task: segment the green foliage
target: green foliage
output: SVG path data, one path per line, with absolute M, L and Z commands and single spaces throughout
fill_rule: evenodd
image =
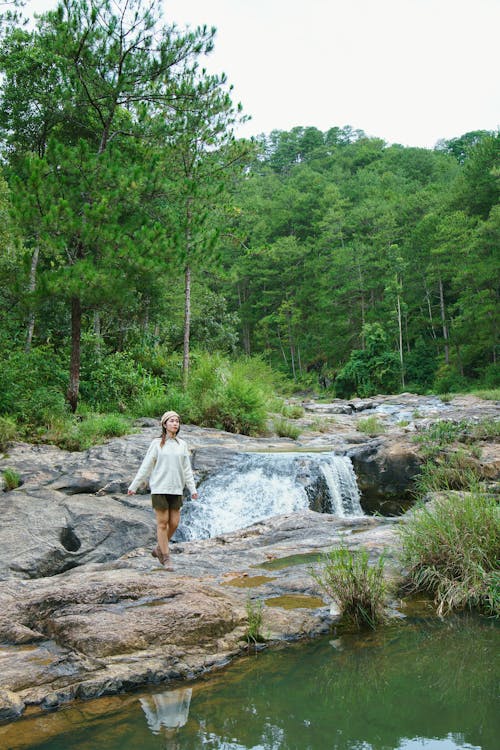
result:
M 13 418 L 22 425 L 34 427 L 49 427 L 53 422 L 66 416 L 68 411 L 64 396 L 67 373 L 61 363 L 60 355 L 49 346 L 33 348 L 29 353 L 17 350 L 8 351 L 0 361 L 0 412 Z
M 20 486 L 21 482 L 21 478 L 18 472 L 10 468 L 8 468 L 3 471 L 3 478 L 6 491 L 10 491 L 15 489 Z
M 468 428 L 468 422 L 464 420 L 457 421 L 449 420 L 438 420 L 419 433 L 415 438 L 415 442 L 419 443 L 423 449 L 424 455 L 434 455 L 445 446 L 453 443 L 466 433 Z
M 9 443 L 16 439 L 18 434 L 17 428 L 15 423 L 12 419 L 8 417 L 0 416 L 0 451 L 5 451 L 7 448 Z
M 104 411 L 123 410 L 138 397 L 145 394 L 145 388 L 150 380 L 143 377 L 143 370 L 132 359 L 129 355 L 123 352 L 117 352 L 109 354 L 94 352 L 95 356 L 90 356 L 87 348 L 82 363 L 80 392 L 84 401 L 94 409 Z
M 281 411 L 281 413 L 285 418 L 290 419 L 297 419 L 303 417 L 305 413 L 305 411 L 303 407 L 297 404 L 283 404 Z
M 406 569 L 410 588 L 415 591 L 425 591 L 434 596 L 440 614 L 459 609 L 475 608 L 486 614 L 500 615 L 500 578 L 498 570 L 498 561 L 500 553 L 500 520 L 498 504 L 492 496 L 476 491 L 468 493 L 451 493 L 436 498 L 426 505 L 418 505 L 398 528 L 402 544 L 402 562 Z
M 356 424 L 357 429 L 362 432 L 371 436 L 375 436 L 384 433 L 386 429 L 384 424 L 381 421 L 376 415 L 373 415 L 368 417 L 359 419 Z
M 273 377 L 272 371 L 259 358 L 244 358 L 231 362 L 222 356 L 199 352 L 193 364 L 187 393 L 183 395 L 176 389 L 168 390 L 169 405 L 184 399 L 184 407 L 180 412 L 185 421 L 191 421 L 202 426 L 213 427 L 243 434 L 257 434 L 265 429 L 269 399 L 274 394 L 271 388 Z
M 368 626 L 373 629 L 386 620 L 386 608 L 387 586 L 384 576 L 384 558 L 380 557 L 376 563 L 370 564 L 368 551 L 363 548 L 353 552 L 343 546 L 338 549 L 334 549 L 325 556 L 323 566 L 319 570 L 313 571 L 312 575 L 322 590 L 338 604 L 343 618 L 357 627 Z
M 273 420 L 273 427 L 276 434 L 280 437 L 284 437 L 289 438 L 295 440 L 300 436 L 301 430 L 299 427 L 288 420 L 282 417 L 275 417 Z
M 386 335 L 379 324 L 367 324 L 363 329 L 363 334 L 365 338 L 365 349 L 356 349 L 351 352 L 348 363 L 339 371 L 335 381 L 335 390 L 338 397 L 349 398 L 355 395 L 362 397 L 372 396 L 381 393 L 391 393 L 397 389 L 400 368 L 397 355 L 389 348 Z
M 64 449 L 71 451 L 83 451 L 95 445 L 100 444 L 113 437 L 119 437 L 132 431 L 130 420 L 119 414 L 98 414 L 90 413 L 84 417 L 78 418 L 71 417 L 55 426 L 47 435 L 46 439 Z
M 433 386 L 434 392 L 442 394 L 462 392 L 466 392 L 468 388 L 467 380 L 450 365 L 441 365 L 438 369 L 435 375 Z

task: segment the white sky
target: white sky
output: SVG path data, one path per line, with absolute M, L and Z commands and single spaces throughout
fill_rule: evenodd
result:
M 391 143 L 432 148 L 440 138 L 452 138 L 477 129 L 496 130 L 500 125 L 500 0 L 163 0 L 165 21 L 174 22 L 181 27 L 206 24 L 217 28 L 215 50 L 205 63 L 210 72 L 225 72 L 233 88 L 233 99 L 242 103 L 245 113 L 253 118 L 236 132 L 238 136 L 250 136 L 275 129 L 288 130 L 298 125 L 314 126 L 325 132 L 331 127 L 349 125 Z M 28 0 L 27 9 L 43 10 L 56 6 L 56 0 Z

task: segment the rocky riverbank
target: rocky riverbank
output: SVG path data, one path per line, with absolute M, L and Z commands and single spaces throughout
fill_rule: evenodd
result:
M 115 440 L 80 454 L 69 454 L 50 446 L 15 445 L 0 461 L 0 469 L 13 468 L 21 475 L 22 485 L 14 491 L 0 493 L 2 516 L 0 531 L 0 719 L 13 720 L 29 707 L 51 708 L 69 700 L 114 693 L 148 683 L 186 679 L 222 665 L 245 650 L 249 602 L 263 601 L 263 633 L 270 644 L 327 632 L 338 614 L 323 597 L 309 571 L 320 555 L 343 541 L 351 548 L 366 547 L 374 560 L 384 551 L 396 576 L 396 519 L 368 516 L 344 519 L 310 510 L 271 518 L 230 534 L 173 545 L 174 572 L 160 568 L 150 553 L 154 528 L 149 496 L 126 497 L 126 487 L 158 426 L 152 419 L 138 422 L 139 433 Z M 488 419 L 498 416 L 498 404 L 469 398 L 443 404 L 437 400 L 405 394 L 397 397 L 328 404 L 306 403 L 300 439 L 293 442 L 271 436 L 258 439 L 187 426 L 182 430 L 193 452 L 193 463 L 201 488 L 205 477 L 242 451 L 329 450 L 352 457 L 367 512 L 377 500 L 388 509 L 405 507 L 421 460 L 411 436 L 435 419 Z M 486 444 L 479 460 L 485 477 L 498 478 L 500 463 L 497 444 Z M 373 438 L 357 429 L 360 418 L 375 413 L 386 430 Z

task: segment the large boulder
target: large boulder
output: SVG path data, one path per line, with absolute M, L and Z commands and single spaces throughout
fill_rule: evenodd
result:
M 401 514 L 415 502 L 415 481 L 420 472 L 422 461 L 415 446 L 406 440 L 394 439 L 376 439 L 365 445 L 349 451 L 357 478 L 358 485 L 361 495 L 360 502 L 365 513 L 380 513 L 388 516 Z
M 36 488 L 31 485 L 21 487 L 13 491 L 0 493 L 0 581 L 9 578 L 38 578 L 53 575 L 86 563 L 110 561 L 139 546 L 150 545 L 154 540 L 154 522 L 150 499 L 146 496 L 125 496 L 68 495 L 42 487 Z

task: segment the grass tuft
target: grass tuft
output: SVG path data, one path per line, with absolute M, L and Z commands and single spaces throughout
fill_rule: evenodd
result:
M 353 552 L 345 547 L 333 550 L 325 556 L 323 565 L 319 571 L 313 571 L 312 576 L 324 592 L 339 606 L 343 619 L 359 628 L 368 626 L 373 629 L 387 618 L 386 608 L 387 586 L 384 576 L 384 566 L 385 562 L 383 556 L 374 564 L 370 565 L 368 551 L 364 549 Z
M 500 555 L 500 510 L 494 498 L 477 490 L 467 493 L 450 493 L 438 497 L 427 504 L 418 504 L 399 529 L 402 546 L 402 561 L 407 571 L 407 579 L 410 590 L 427 592 L 434 596 L 439 614 L 462 609 L 476 609 L 486 614 L 498 616 L 500 612 L 500 573 L 497 565 Z
M 375 436 L 384 433 L 386 429 L 384 425 L 377 416 L 373 415 L 365 418 L 359 419 L 356 426 L 359 431 L 370 436 Z
M 247 622 L 247 629 L 245 635 L 248 645 L 255 645 L 265 641 L 262 631 L 263 619 L 263 605 L 261 599 L 255 602 L 249 597 L 246 602 Z
M 4 487 L 5 491 L 10 491 L 15 489 L 21 485 L 21 478 L 18 472 L 10 468 L 6 468 L 3 472 Z
M 290 422 L 282 417 L 277 417 L 273 419 L 273 426 L 274 430 L 279 437 L 284 437 L 289 438 L 294 440 L 298 439 L 301 432 L 300 428 L 296 425 Z

